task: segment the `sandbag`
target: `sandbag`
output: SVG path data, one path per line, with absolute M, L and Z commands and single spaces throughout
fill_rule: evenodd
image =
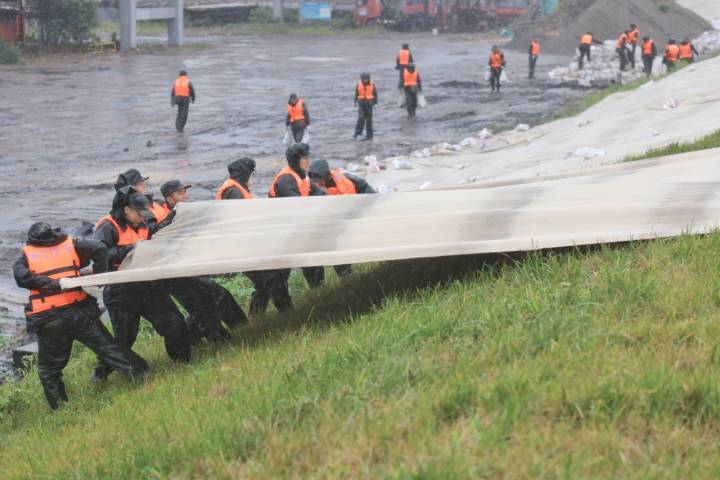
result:
M 305 128 L 301 142 L 307 145 L 310 145 L 310 128 L 309 126 Z
M 405 94 L 404 89 L 399 89 L 398 98 L 398 107 L 401 108 L 405 108 L 406 104 L 406 98 Z
M 489 82 L 491 77 L 491 72 L 490 68 L 488 68 L 485 70 L 484 79 L 486 82 Z
M 290 129 L 288 127 L 283 138 L 283 144 L 286 148 L 293 144 L 293 137 Z
M 501 73 L 500 79 L 501 83 L 510 83 L 509 77 L 507 74 L 505 69 L 503 69 Z
M 427 106 L 427 102 L 423 94 L 419 92 L 418 97 L 418 106 L 421 108 L 423 108 Z

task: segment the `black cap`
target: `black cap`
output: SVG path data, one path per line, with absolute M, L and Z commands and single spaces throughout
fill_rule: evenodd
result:
M 308 175 L 313 178 L 326 178 L 330 173 L 329 163 L 325 160 L 315 160 L 310 164 L 308 171 Z
M 188 75 L 186 70 L 180 70 L 179 75 L 180 76 L 186 76 Z
M 407 43 L 403 43 L 402 46 L 403 49 L 409 49 L 409 44 Z
M 181 180 L 174 179 L 164 183 L 161 187 L 161 193 L 163 197 L 167 197 L 173 193 L 177 191 L 187 189 L 193 185 L 188 184 L 184 184 L 179 181 Z
M 361 79 L 365 79 L 369 80 L 371 76 L 370 77 L 370 73 L 364 72 L 360 74 Z
M 45 239 L 53 237 L 53 230 L 50 224 L 45 222 L 39 222 L 32 224 L 28 232 L 28 239 Z
M 293 166 L 297 166 L 301 158 L 309 156 L 309 145 L 302 143 L 296 143 L 287 148 L 286 153 L 286 159 L 289 165 Z
M 296 102 L 298 99 L 298 97 L 296 93 L 291 93 L 289 97 L 288 103 L 292 104 Z
M 134 186 L 143 181 L 147 181 L 149 177 L 143 177 L 140 172 L 136 169 L 129 169 L 118 176 L 115 183 L 114 187 L 117 192 L 121 187 L 129 186 Z
M 243 157 L 230 163 L 227 168 L 230 177 L 244 184 L 247 184 L 252 174 L 256 168 L 256 163 L 254 159 L 247 157 Z
M 147 196 L 138 192 L 133 192 L 128 195 L 126 204 L 125 206 L 129 207 L 141 214 L 147 212 L 150 207 L 150 201 Z

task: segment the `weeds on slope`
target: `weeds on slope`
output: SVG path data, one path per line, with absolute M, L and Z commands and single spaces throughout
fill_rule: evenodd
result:
M 192 365 L 175 368 L 165 361 L 160 339 L 150 334 L 138 346 L 156 365 L 156 373 L 146 382 L 132 386 L 114 377 L 103 388 L 88 385 L 93 359 L 82 350 L 67 371 L 70 407 L 54 415 L 47 411 L 34 375 L 14 384 L 16 402 L 6 410 L 0 429 L 5 444 L 0 456 L 4 477 L 145 478 L 333 478 L 626 477 L 668 476 L 711 477 L 720 470 L 718 431 L 720 424 L 720 353 L 718 349 L 720 290 L 718 280 L 720 233 L 711 235 L 520 257 L 461 257 L 379 265 L 332 286 L 309 292 L 292 316 L 270 315 L 235 333 L 236 342 L 226 348 L 200 348 Z M 240 279 L 229 284 L 244 288 Z
M 709 149 L 720 148 L 720 130 L 713 133 L 693 142 L 683 143 L 676 142 L 661 148 L 652 149 L 640 154 L 627 156 L 622 162 L 627 162 L 647 159 L 680 154 Z

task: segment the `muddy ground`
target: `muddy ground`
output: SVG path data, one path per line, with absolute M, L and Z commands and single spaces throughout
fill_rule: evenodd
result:
M 538 66 L 538 81 L 527 81 L 526 52 L 506 52 L 511 82 L 500 95 L 490 93 L 482 79 L 491 40 L 476 36 L 401 35 L 385 33 L 374 36 L 255 36 L 189 39 L 194 45 L 147 54 L 107 55 L 36 62 L 21 67 L 0 67 L 0 203 L 0 334 L 6 338 L 23 330 L 22 312 L 23 292 L 14 286 L 10 267 L 20 251 L 25 232 L 31 223 L 42 220 L 72 230 L 84 221 L 94 222 L 109 209 L 113 193 L 112 184 L 118 173 L 134 166 L 150 177 L 154 192 L 167 179 L 180 178 L 193 184 L 192 198 L 208 200 L 225 177 L 227 162 L 244 155 L 258 159 L 258 170 L 253 186 L 256 193 L 264 193 L 274 172 L 282 165 L 285 106 L 289 92 L 296 92 L 305 99 L 312 119 L 312 156 L 340 164 L 374 154 L 382 157 L 401 154 L 442 141 L 457 141 L 485 127 L 496 129 L 542 117 L 558 110 L 569 96 L 581 94 L 578 90 L 550 85 L 545 76 L 552 67 L 567 63 L 569 58 L 542 56 Z M 429 105 L 412 122 L 396 107 L 398 74 L 394 69 L 395 54 L 401 42 L 410 41 Z M 352 141 L 354 125 L 353 90 L 361 71 L 370 71 L 378 87 L 380 103 L 375 112 L 375 142 Z M 174 132 L 174 111 L 170 106 L 170 86 L 180 68 L 188 70 L 198 96 L 184 134 Z

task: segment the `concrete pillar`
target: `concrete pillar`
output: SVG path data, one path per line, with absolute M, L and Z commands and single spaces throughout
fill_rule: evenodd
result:
M 276 21 L 280 22 L 284 22 L 283 5 L 283 0 L 273 0 L 273 20 Z
M 137 26 L 136 6 L 137 0 L 120 0 L 119 3 L 120 29 L 120 51 L 126 51 L 137 47 Z
M 172 45 L 182 45 L 184 42 L 184 25 L 183 8 L 184 4 L 183 0 L 174 0 L 174 4 L 173 6 L 175 14 L 175 18 L 168 21 L 168 43 Z

